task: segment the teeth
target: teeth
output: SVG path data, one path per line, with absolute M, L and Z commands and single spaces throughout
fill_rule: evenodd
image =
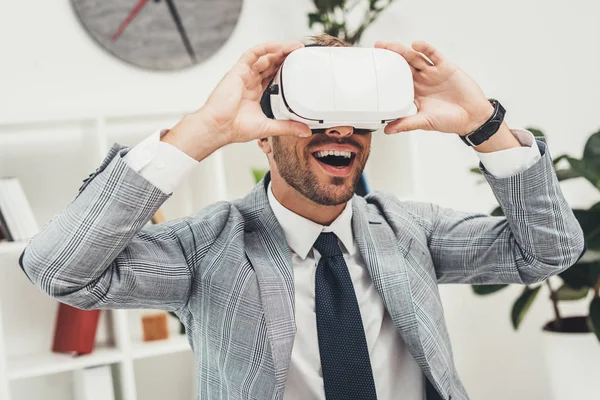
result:
M 340 156 L 342 156 L 346 158 L 351 158 L 352 156 L 352 152 L 346 151 L 339 151 L 329 150 L 327 151 L 320 151 L 315 153 L 316 157 L 320 158 L 325 157 L 329 155 Z

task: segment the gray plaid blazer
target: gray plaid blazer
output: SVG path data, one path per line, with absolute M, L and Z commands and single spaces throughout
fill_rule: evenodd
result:
M 27 276 L 38 288 L 60 301 L 83 309 L 154 308 L 175 311 L 185 325 L 197 364 L 197 399 L 282 399 L 296 329 L 294 317 L 294 283 L 290 250 L 266 197 L 267 176 L 246 197 L 230 202 L 218 202 L 188 216 L 156 225 L 145 225 L 168 196 L 144 179 L 121 159 L 130 149 L 115 142 L 98 169 L 86 179 L 75 199 L 43 227 L 21 254 L 20 263 Z M 427 378 L 427 399 L 464 400 L 468 398 L 456 370 L 437 284 L 442 283 L 498 284 L 505 283 L 528 284 L 539 282 L 572 266 L 585 250 L 583 233 L 561 192 L 544 140 L 537 139 L 543 157 L 527 170 L 507 178 L 497 179 L 480 166 L 507 217 L 498 217 L 457 211 L 422 202 L 402 201 L 380 192 L 353 199 L 352 227 L 357 246 L 399 334 Z

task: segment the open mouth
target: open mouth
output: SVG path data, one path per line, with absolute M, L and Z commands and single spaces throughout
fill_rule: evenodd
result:
M 342 169 L 351 165 L 356 155 L 354 152 L 346 151 L 340 151 L 326 150 L 312 153 L 316 160 L 326 165 L 337 168 Z

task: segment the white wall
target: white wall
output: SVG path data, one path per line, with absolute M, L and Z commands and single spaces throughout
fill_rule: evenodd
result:
M 489 96 L 499 98 L 507 109 L 507 122 L 513 127 L 535 125 L 547 133 L 552 154 L 570 153 L 579 157 L 587 136 L 600 128 L 600 26 L 597 22 L 600 5 L 593 1 L 519 0 L 492 1 L 472 0 L 401 1 L 390 8 L 364 36 L 362 45 L 371 45 L 376 39 L 393 40 L 408 43 L 417 39 L 427 39 L 477 80 Z M 262 41 L 298 39 L 308 33 L 305 14 L 312 7 L 309 0 L 246 0 L 239 23 L 230 40 L 216 55 L 202 65 L 182 72 L 166 73 L 144 72 L 114 59 L 96 45 L 79 26 L 67 1 L 46 1 L 10 2 L 6 0 L 0 3 L 0 123 L 36 119 L 70 117 L 77 115 L 147 113 L 153 111 L 192 110 L 200 106 L 214 86 L 245 49 Z M 473 296 L 467 286 L 442 287 L 442 292 L 457 365 L 468 391 L 474 399 L 548 399 L 549 391 L 540 350 L 540 326 L 552 315 L 550 306 L 543 291 L 519 333 L 512 332 L 509 321 L 509 310 L 518 288 L 484 299 Z M 476 155 L 454 136 L 425 132 L 414 132 L 418 153 L 414 153 L 418 193 L 423 199 L 459 209 L 488 212 L 496 203 L 487 185 L 475 185 L 476 179 L 466 171 L 477 162 Z M 586 206 L 599 199 L 586 182 L 570 182 L 563 186 L 566 196 L 573 205 Z
M 160 73 L 140 70 L 110 56 L 91 39 L 79 24 L 67 0 L 12 2 L 3 0 L 0 14 L 1 54 L 0 72 L 1 100 L 0 121 L 24 119 L 33 114 L 37 117 L 56 116 L 71 116 L 75 113 L 146 113 L 153 110 L 168 111 L 192 110 L 200 106 L 216 84 L 247 48 L 264 41 L 297 39 L 307 33 L 305 15 L 311 4 L 302 1 L 245 0 L 239 22 L 230 39 L 212 58 L 198 67 L 179 72 Z
M 421 38 L 433 44 L 479 82 L 488 96 L 500 99 L 507 109 L 507 122 L 511 127 L 537 126 L 547 134 L 551 154 L 558 155 L 567 152 L 579 158 L 588 135 L 600 129 L 600 28 L 595 20 L 600 13 L 600 6 L 596 2 L 577 0 L 572 2 L 525 0 L 492 1 L 470 0 L 446 1 L 402 1 L 378 20 L 377 25 L 364 36 L 363 46 L 381 38 L 408 43 Z M 513 331 L 510 322 L 510 308 L 521 290 L 516 287 L 488 298 L 480 298 L 473 295 L 467 286 L 445 286 L 441 289 L 457 365 L 466 387 L 473 399 L 549 399 L 550 395 L 540 347 L 541 338 L 540 327 L 553 316 L 545 287 L 517 333 Z M 476 178 L 467 173 L 467 168 L 477 164 L 476 154 L 453 135 L 425 132 L 412 132 L 418 139 L 420 152 L 417 156 L 418 181 L 423 199 L 458 209 L 488 212 L 496 204 L 488 185 L 475 185 Z M 563 188 L 566 198 L 575 206 L 585 207 L 600 199 L 596 191 L 586 181 L 566 183 Z M 572 304 L 564 312 L 585 312 L 585 304 Z

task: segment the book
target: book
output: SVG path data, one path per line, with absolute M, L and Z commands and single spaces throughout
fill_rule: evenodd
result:
M 143 337 L 143 341 L 148 341 L 161 340 L 168 339 L 169 335 L 167 318 L 167 314 L 163 312 L 161 313 L 143 316 L 142 319 Z
M 24 235 L 26 239 L 32 238 L 36 234 L 39 232 L 39 227 L 21 184 L 17 178 L 14 178 L 10 183 L 12 186 L 12 192 L 17 206 L 19 210 L 18 213 L 23 230 L 25 233 Z
M 5 218 L 4 218 L 1 209 L 0 212 L 0 242 L 3 241 L 14 241 L 11 235 L 6 222 Z
M 12 205 L 12 201 L 10 201 L 9 190 L 7 183 L 11 178 L 2 178 L 0 181 L 0 210 L 3 214 L 8 229 L 12 237 L 13 241 L 17 241 L 21 240 L 21 233 L 19 229 L 17 220 L 15 207 Z
M 17 177 L 4 177 L 0 179 L 0 212 L 2 216 L 0 223 L 3 234 L 8 240 L 15 241 L 21 241 L 29 239 L 39 232 L 39 227 L 21 184 Z
M 74 399 L 81 400 L 114 400 L 114 386 L 110 366 L 106 365 L 94 367 L 76 370 L 74 372 L 73 389 Z

